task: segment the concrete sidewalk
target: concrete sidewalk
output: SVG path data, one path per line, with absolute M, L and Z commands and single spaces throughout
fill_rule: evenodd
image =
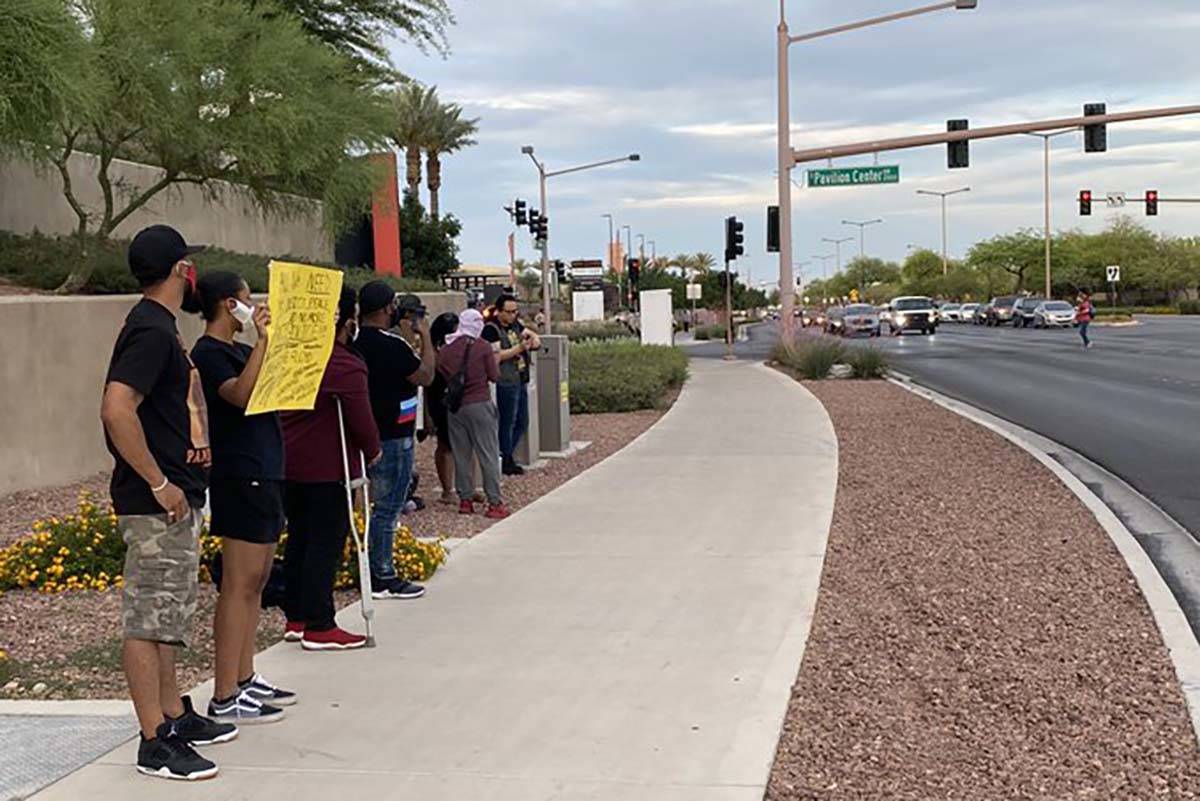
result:
M 761 801 L 813 612 L 836 489 L 838 445 L 823 407 L 799 385 L 757 364 L 693 361 L 693 377 L 672 412 L 632 445 L 458 550 L 421 601 L 382 603 L 377 615 L 379 648 L 344 654 L 311 654 L 289 645 L 277 645 L 259 658 L 264 674 L 300 692 L 302 700 L 277 726 L 245 727 L 238 742 L 206 750 L 223 772 L 213 781 L 188 786 L 137 776 L 131 742 L 35 797 L 41 801 L 89 799 L 245 799 L 254 801 L 407 798 L 425 801 Z M 341 615 L 348 628 L 361 628 L 355 606 Z

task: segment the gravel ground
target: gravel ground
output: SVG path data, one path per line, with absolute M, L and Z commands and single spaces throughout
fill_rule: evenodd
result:
M 25 591 L 0 594 L 0 647 L 14 661 L 0 667 L 0 698 L 29 698 L 36 683 L 48 685 L 41 698 L 121 698 L 126 691 L 120 668 L 119 592 L 46 595 Z M 661 411 L 579 416 L 572 419 L 574 440 L 594 443 L 571 460 L 551 460 L 545 468 L 503 482 L 504 497 L 514 511 L 526 505 L 624 447 L 661 417 Z M 35 519 L 72 512 L 82 489 L 107 499 L 107 474 L 72 485 L 0 497 L 0 548 L 26 533 Z M 471 537 L 494 523 L 481 515 L 460 516 L 455 508 L 436 503 L 439 492 L 433 462 L 433 444 L 431 440 L 418 447 L 418 466 L 422 473 L 421 493 L 429 502 L 429 508 L 404 519 L 418 536 Z M 191 687 L 209 678 L 212 658 L 211 620 L 217 594 L 208 584 L 201 588 L 195 646 L 180 655 L 181 686 Z M 282 635 L 283 617 L 278 610 L 271 610 L 260 627 L 259 646 L 266 648 Z M 357 602 L 357 593 L 340 594 L 339 607 Z M 13 679 L 19 679 L 18 687 L 4 688 Z
M 823 382 L 806 384 L 827 407 L 841 443 L 839 489 L 816 614 L 780 742 L 766 799 L 956 799 L 1190 799 L 1200 795 L 1200 753 L 1169 657 L 1135 581 L 1104 531 L 1078 500 L 1032 457 L 996 435 L 901 389 L 883 383 Z

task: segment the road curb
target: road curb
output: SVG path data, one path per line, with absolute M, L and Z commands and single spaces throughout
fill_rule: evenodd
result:
M 999 435 L 1029 453 L 1054 474 L 1092 513 L 1118 550 L 1136 580 L 1166 647 L 1189 711 L 1194 735 L 1200 747 L 1200 644 L 1178 602 L 1154 563 L 1131 532 L 1111 508 L 1081 480 L 1039 446 L 1037 440 L 1053 441 L 1007 421 L 1001 426 L 992 421 L 987 413 L 969 404 L 946 396 L 915 383 L 909 376 L 892 370 L 889 382 L 920 397 L 927 399 Z M 1063 452 L 1075 454 L 1072 450 L 1056 442 Z

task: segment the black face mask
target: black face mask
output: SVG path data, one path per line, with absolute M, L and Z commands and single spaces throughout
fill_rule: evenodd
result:
M 400 309 L 396 308 L 392 312 L 389 328 L 397 328 L 403 318 L 403 314 Z

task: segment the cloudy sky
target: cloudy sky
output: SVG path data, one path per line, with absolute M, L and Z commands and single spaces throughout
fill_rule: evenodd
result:
M 528 0 L 519 4 L 482 0 L 451 0 L 459 23 L 450 33 L 453 51 L 445 61 L 397 43 L 396 64 L 482 119 L 478 145 L 446 162 L 442 205 L 464 220 L 461 256 L 466 263 L 504 264 L 510 223 L 502 208 L 518 196 L 536 202 L 537 172 L 519 148 L 531 143 L 552 170 L 637 152 L 643 161 L 551 179 L 549 207 L 554 258 L 601 258 L 607 234 L 606 212 L 652 241 L 660 255 L 703 250 L 721 253 L 724 217 L 735 213 L 747 222 L 747 257 L 738 267 L 756 282 L 777 276 L 777 261 L 764 251 L 765 206 L 774 202 L 775 50 L 776 0 Z M 947 118 L 969 117 L 972 127 L 1075 115 L 1086 102 L 1106 102 L 1111 111 L 1200 103 L 1200 8 L 1194 0 L 980 0 L 976 11 L 945 11 L 792 47 L 793 146 L 800 148 L 943 130 Z M 951 200 L 950 247 L 958 255 L 978 239 L 1042 222 L 1042 141 L 1023 137 L 972 143 L 970 170 L 947 171 L 945 147 L 880 154 L 880 164 L 900 164 L 903 181 L 897 186 L 798 190 L 794 192 L 796 261 L 811 261 L 805 277 L 819 277 L 821 266 L 811 256 L 834 252 L 820 239 L 856 235 L 842 220 L 882 217 L 886 223 L 867 230 L 867 253 L 901 260 L 909 244 L 940 248 L 939 201 L 914 194 L 917 189 L 947 190 L 969 185 L 972 193 Z M 1059 137 L 1053 148 L 1054 227 L 1099 230 L 1113 214 L 1099 203 L 1091 220 L 1080 218 L 1074 200 L 1080 188 L 1138 194 L 1155 187 L 1165 196 L 1200 196 L 1200 117 L 1110 125 L 1108 154 L 1083 154 L 1081 134 Z M 789 21 L 794 34 L 912 7 L 914 0 L 789 0 Z M 1154 229 L 1190 234 L 1200 230 L 1200 207 L 1164 205 Z M 523 232 L 518 239 L 518 256 L 533 258 L 533 247 Z M 873 163 L 868 156 L 838 161 L 837 166 Z

